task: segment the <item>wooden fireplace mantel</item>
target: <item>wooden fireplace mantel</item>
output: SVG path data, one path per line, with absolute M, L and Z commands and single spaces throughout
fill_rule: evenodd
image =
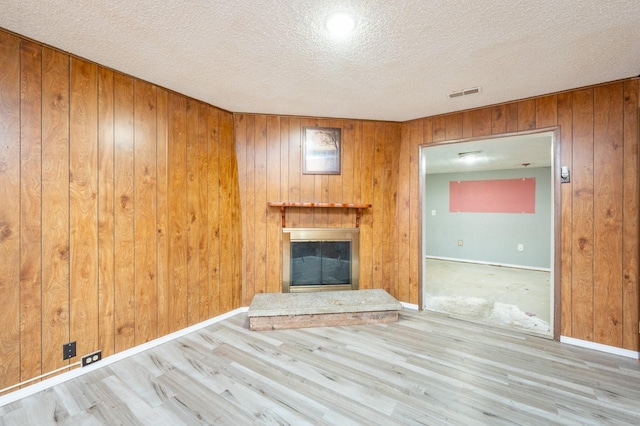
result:
M 268 202 L 268 207 L 280 207 L 282 218 L 282 227 L 285 228 L 286 226 L 285 211 L 287 207 L 306 208 L 349 208 L 356 209 L 356 228 L 359 227 L 362 209 L 371 208 L 372 204 L 358 203 L 328 203 L 306 202 L 286 202 L 283 201 L 279 202 Z

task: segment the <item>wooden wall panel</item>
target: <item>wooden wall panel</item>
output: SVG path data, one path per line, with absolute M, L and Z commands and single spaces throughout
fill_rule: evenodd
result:
M 156 216 L 157 212 L 156 197 L 156 151 L 157 131 L 156 114 L 157 109 L 156 100 L 156 87 L 148 83 L 136 80 L 134 86 L 134 196 L 136 200 L 134 214 L 134 234 L 135 246 L 134 250 L 135 276 L 135 336 L 134 341 L 136 345 L 150 341 L 158 335 L 157 300 L 157 244 L 156 237 L 157 231 Z
M 209 303 L 210 299 L 209 290 L 209 226 L 208 203 L 208 194 L 209 182 L 208 178 L 209 168 L 209 105 L 199 102 L 198 105 L 198 141 L 197 145 L 198 149 L 198 156 L 197 160 L 198 164 L 199 184 L 198 203 L 197 208 L 200 225 L 198 235 L 198 247 L 197 245 L 199 263 L 198 263 L 199 299 L 196 304 L 199 308 L 199 321 L 203 321 L 209 318 Z
M 212 107 L 208 106 L 207 110 L 208 144 L 207 204 L 208 254 L 209 263 L 208 268 L 208 298 L 209 317 L 217 315 L 221 313 L 220 302 L 220 293 L 221 289 L 220 274 L 220 259 L 221 255 L 220 238 L 220 226 L 221 216 L 225 212 L 220 210 L 219 195 L 219 165 L 221 160 L 219 153 L 220 136 L 219 127 L 219 111 Z M 221 161 L 226 161 L 223 157 Z
M 261 207 L 266 211 L 266 233 L 265 237 L 266 251 L 266 292 L 280 292 L 281 272 L 282 263 L 281 262 L 282 252 L 280 248 L 281 230 L 281 215 L 279 209 L 271 208 L 267 208 L 266 202 L 273 200 L 282 200 L 281 189 L 281 177 L 282 173 L 281 152 L 281 148 L 283 144 L 281 136 L 281 122 L 286 117 L 268 116 L 266 120 L 266 171 L 266 198 L 264 203 Z
M 491 111 L 488 107 L 483 109 L 475 110 L 471 111 L 472 123 L 472 136 L 475 137 L 483 136 L 487 136 L 491 135 L 492 123 L 492 118 Z
M 221 251 L 220 256 L 220 280 L 221 284 L 220 297 L 220 311 L 225 313 L 239 306 L 241 292 L 239 287 L 241 280 L 240 260 L 242 247 L 238 225 L 240 220 L 239 211 L 238 187 L 237 182 L 238 176 L 235 149 L 235 141 L 233 135 L 233 115 L 223 111 L 220 115 L 220 165 L 220 207 L 222 213 L 220 217 L 220 229 L 221 233 L 220 240 Z
M 239 192 L 232 114 L 34 42 L 0 31 L 0 191 L 5 202 L 0 204 L 0 252 L 5 261 L 0 264 L 0 390 L 66 366 L 75 367 L 82 356 L 100 348 L 104 357 L 186 326 L 240 306 L 241 265 L 242 247 Z M 62 361 L 62 346 L 76 340 L 77 357 Z M 222 280 L 217 274 L 221 264 L 226 265 Z M 197 297 L 187 298 L 188 287 Z M 191 261 L 187 261 L 187 247 L 191 252 Z M 194 107 L 187 114 L 187 102 Z M 224 246 L 220 248 L 220 230 Z
M 120 74 L 115 74 L 114 100 L 115 98 L 115 137 L 114 182 L 116 198 L 115 221 L 115 348 L 117 353 L 131 347 L 135 344 L 135 281 L 134 257 L 135 253 L 134 216 L 135 203 L 134 192 L 134 80 L 130 77 Z
M 408 282 L 400 282 L 397 277 L 402 255 L 407 278 L 409 274 L 409 258 L 399 252 L 398 205 L 401 123 L 396 123 L 247 114 L 235 114 L 236 152 L 245 159 L 238 162 L 239 172 L 245 187 L 240 192 L 242 198 L 244 247 L 243 304 L 248 305 L 255 293 L 281 291 L 282 268 L 281 219 L 280 209 L 267 207 L 267 201 L 332 202 L 355 202 L 372 203 L 375 207 L 363 211 L 361 221 L 360 288 L 385 288 L 393 294 L 410 291 Z M 305 126 L 338 127 L 342 132 L 342 162 L 340 175 L 310 175 L 302 173 L 301 150 Z M 286 210 L 287 227 L 355 227 L 355 212 L 351 210 L 294 208 Z M 409 209 L 403 211 L 405 218 L 405 238 L 409 238 Z
M 168 184 L 169 180 L 168 169 L 168 93 L 165 89 L 157 88 L 156 93 L 156 136 L 157 140 L 156 147 L 156 174 L 157 178 L 156 195 L 157 209 L 156 213 L 157 237 L 157 298 L 158 336 L 169 334 L 171 319 L 169 315 L 170 310 L 169 306 L 171 290 L 169 278 L 168 263 L 169 254 L 168 249 L 169 245 L 168 238 L 168 218 L 169 214 L 168 197 Z
M 382 287 L 390 293 L 395 295 L 399 294 L 400 285 L 406 285 L 407 282 L 399 283 L 398 276 L 398 187 L 399 148 L 401 137 L 401 127 L 398 125 L 394 126 L 386 125 L 384 138 L 385 148 L 384 175 L 384 192 L 383 241 L 384 253 L 383 260 L 384 264 L 382 273 L 383 281 Z
M 535 114 L 536 120 L 536 127 L 538 128 L 551 127 L 557 125 L 557 95 L 550 95 L 535 99 L 535 104 L 536 110 Z
M 593 244 L 594 216 L 593 205 L 594 201 L 593 180 L 594 147 L 593 132 L 593 89 L 586 89 L 573 93 L 573 172 L 572 181 L 573 195 L 572 199 L 573 207 L 572 233 L 574 241 L 572 253 L 573 264 L 572 277 L 572 336 L 584 340 L 593 340 L 593 285 L 583 285 L 587 282 L 593 282 Z
M 98 345 L 101 349 L 104 358 L 115 353 L 115 267 L 114 263 L 115 253 L 115 223 L 114 150 L 115 146 L 114 105 L 114 75 L 113 71 L 100 67 L 98 79 L 98 249 L 98 260 L 99 268 L 98 273 L 99 291 L 98 314 L 99 327 Z
M 20 309 L 21 379 L 25 380 L 41 374 L 42 330 L 42 311 L 41 277 L 42 273 L 42 224 L 41 205 L 42 141 L 41 135 L 42 123 L 42 48 L 34 43 L 24 41 L 21 45 L 21 86 L 20 119 L 21 123 L 20 170 L 21 178 L 20 201 Z
M 566 166 L 573 172 L 573 161 L 572 157 L 573 143 L 573 97 L 571 93 L 563 93 L 558 95 L 557 100 L 558 125 L 560 126 L 560 158 L 561 166 Z M 572 269 L 571 256 L 561 256 L 560 274 L 561 310 L 561 335 L 571 336 L 572 312 Z M 572 219 L 572 186 L 564 183 L 561 187 L 561 237 L 560 245 L 561 253 L 571 253 L 573 248 Z
M 186 241 L 187 264 L 186 268 L 187 274 L 187 306 L 199 306 L 200 294 L 200 282 L 199 278 L 200 256 L 199 245 L 201 222 L 199 203 L 200 199 L 200 189 L 199 140 L 198 136 L 199 114 L 198 102 L 191 100 L 187 100 L 186 111 L 186 195 L 187 206 Z M 189 310 L 187 314 L 187 325 L 193 325 L 200 321 L 200 310 Z
M 0 277 L 0 297 L 3 305 L 0 311 L 0 342 L 3 352 L 0 363 L 0 389 L 20 381 L 20 263 L 20 212 L 19 205 L 12 205 L 5 200 L 20 200 L 20 124 L 20 76 L 20 40 L 13 36 L 0 33 L 0 55 L 8 60 L 0 60 L 0 116 L 4 122 L 0 126 L 0 197 L 3 201 L 0 205 Z
M 43 71 L 42 96 L 42 215 L 43 221 L 42 250 L 42 299 L 42 367 L 43 373 L 57 369 L 70 363 L 62 360 L 61 351 L 62 345 L 69 342 L 69 209 L 69 56 L 47 48 L 43 48 L 42 73 Z
M 254 236 L 255 240 L 254 259 L 255 266 L 254 285 L 254 289 L 255 293 L 262 293 L 267 292 L 267 252 L 266 254 L 267 246 L 267 188 L 266 184 L 267 178 L 267 118 L 264 116 L 255 116 L 254 139 L 254 168 L 255 196 L 253 205 L 254 211 Z
M 176 331 L 187 326 L 188 322 L 188 302 L 187 239 L 187 144 L 186 134 L 187 118 L 187 99 L 174 93 L 169 93 L 168 102 L 168 132 L 169 136 L 168 145 L 168 173 L 169 177 L 168 188 L 168 261 L 169 283 L 169 317 L 173 319 L 170 325 L 170 331 Z
M 556 293 L 560 307 L 559 334 L 636 351 L 640 350 L 638 337 L 639 303 L 638 274 L 638 215 L 639 195 L 638 162 L 639 78 L 633 79 L 462 112 L 462 133 L 464 138 L 487 133 L 489 118 L 491 135 L 558 127 L 560 135 L 560 164 L 571 169 L 571 183 L 560 185 L 560 234 L 556 236 L 560 246 L 560 291 Z M 449 126 L 458 126 L 449 114 L 412 121 L 410 125 L 403 124 L 400 153 L 406 144 L 426 144 L 451 140 L 458 135 L 458 131 L 450 131 Z M 413 226 L 419 226 L 419 196 L 417 192 L 410 197 Z M 410 176 L 400 173 L 398 187 L 418 182 L 418 170 Z M 411 255 L 411 274 L 418 276 L 421 260 L 417 251 Z M 399 253 L 419 247 L 420 241 L 410 238 L 409 247 L 399 246 Z M 419 292 L 421 283 L 411 284 L 410 301 Z
M 98 289 L 97 180 L 98 171 L 97 156 L 97 65 L 71 57 L 70 92 L 70 136 L 69 140 L 70 150 L 69 162 L 70 214 L 70 255 L 71 259 L 70 280 L 70 338 L 76 341 L 76 350 L 80 353 L 89 353 L 98 349 Z
M 499 105 L 492 108 L 491 113 L 492 117 L 491 122 L 491 134 L 499 134 L 508 132 L 506 126 L 507 122 L 506 111 L 506 105 L 502 104 L 504 105 Z
M 364 211 L 361 219 L 360 234 L 360 288 L 365 289 L 370 289 L 374 288 L 373 254 L 374 238 L 373 232 L 374 222 L 374 211 L 373 207 Z M 376 127 L 374 122 L 363 122 L 363 138 L 361 164 L 361 203 L 374 203 L 373 180 L 374 182 L 375 141 Z
M 529 99 L 517 103 L 518 125 L 517 131 L 522 131 L 531 130 L 536 128 L 536 104 L 535 99 Z
M 619 170 L 623 170 L 623 84 L 619 83 L 594 88 L 594 246 L 594 338 L 596 342 L 618 347 L 622 346 L 622 226 L 622 205 L 623 177 Z
M 409 142 L 409 153 L 410 157 L 408 183 L 410 192 L 409 196 L 410 202 L 409 233 L 410 231 L 408 246 L 400 244 L 399 251 L 402 260 L 404 256 L 409 258 L 409 293 L 407 299 L 403 298 L 399 299 L 417 305 L 419 304 L 421 284 L 420 279 L 422 263 L 423 261 L 420 248 L 422 243 L 421 238 L 420 226 L 421 220 L 421 202 L 422 198 L 420 194 L 420 145 L 423 141 L 425 122 L 430 123 L 430 120 L 415 120 L 410 123 L 410 137 L 408 141 L 403 137 L 403 141 Z M 403 187 L 407 186 L 406 176 L 400 175 L 399 187 Z M 400 169 L 408 167 L 404 162 L 400 162 Z
M 301 133 L 300 117 L 290 117 L 289 124 L 289 158 L 287 164 L 291 165 L 302 164 Z M 288 194 L 285 201 L 297 202 L 301 202 L 301 175 L 299 169 L 291 166 L 288 169 Z M 287 226 L 296 227 L 300 227 L 300 209 L 288 209 Z
M 561 162 L 573 171 L 575 179 L 572 184 L 561 186 L 561 225 L 560 244 L 562 248 L 560 274 L 561 334 L 634 350 L 638 349 L 637 323 L 638 315 L 638 222 L 637 218 L 638 192 L 638 79 L 632 79 L 619 83 L 604 84 L 583 90 L 561 93 L 462 113 L 462 132 L 464 137 L 486 133 L 487 118 L 491 113 L 491 134 L 498 134 L 560 126 Z M 423 119 L 423 144 L 458 137 L 457 122 L 449 115 Z M 403 126 L 403 132 L 413 133 L 410 127 Z M 401 145 L 411 139 L 403 136 Z M 399 186 L 407 178 L 403 174 Z M 374 184 L 381 185 L 374 176 Z
M 638 278 L 639 270 L 638 266 L 639 258 L 639 227 L 640 193 L 639 159 L 640 129 L 640 79 L 624 81 L 623 104 L 623 145 L 623 189 L 622 210 L 623 214 L 622 253 L 622 279 L 623 347 L 629 349 L 640 348 L 639 328 L 640 286 Z

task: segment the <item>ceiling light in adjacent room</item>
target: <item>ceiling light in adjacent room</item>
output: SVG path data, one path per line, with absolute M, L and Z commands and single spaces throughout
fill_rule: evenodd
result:
M 474 151 L 462 152 L 458 153 L 459 158 L 465 163 L 475 163 L 481 159 L 480 154 L 484 153 L 483 152 L 482 150 L 478 150 Z
M 337 12 L 330 15 L 327 19 L 325 25 L 330 34 L 335 37 L 345 37 L 353 31 L 355 27 L 355 22 L 354 18 L 350 15 L 346 13 L 342 12 Z

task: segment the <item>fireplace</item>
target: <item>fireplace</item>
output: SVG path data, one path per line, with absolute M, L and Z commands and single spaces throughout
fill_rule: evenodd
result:
M 300 292 L 346 290 L 357 290 L 359 273 L 359 228 L 283 228 L 283 292 Z

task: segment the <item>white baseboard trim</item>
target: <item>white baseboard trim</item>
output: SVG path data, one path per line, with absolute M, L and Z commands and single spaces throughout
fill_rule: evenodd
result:
M 616 347 L 588 341 L 578 339 L 565 336 L 560 336 L 560 342 L 572 345 L 595 350 L 603 352 L 621 356 L 634 359 L 640 359 L 640 352 L 630 350 Z
M 0 397 L 0 407 L 11 403 L 64 382 L 75 378 L 123 359 L 150 349 L 154 347 L 168 342 L 226 319 L 248 311 L 249 307 L 242 307 L 226 313 L 153 340 L 107 357 L 96 363 L 86 367 L 76 368 L 72 370 L 15 391 Z
M 520 269 L 540 271 L 546 272 L 550 272 L 550 268 L 544 268 L 531 266 L 511 264 L 474 260 L 453 258 L 436 256 L 425 256 L 426 259 L 440 260 L 457 262 L 466 263 L 479 264 L 493 266 L 506 267 Z
M 404 308 L 410 309 L 413 310 L 419 310 L 419 308 L 417 304 L 412 304 L 404 302 L 400 302 Z

